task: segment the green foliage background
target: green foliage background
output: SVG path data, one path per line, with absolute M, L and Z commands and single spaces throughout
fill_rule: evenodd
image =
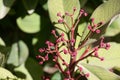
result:
M 91 58 L 89 60 L 90 64 L 86 64 L 86 61 L 81 62 L 79 65 L 81 65 L 84 69 L 85 67 L 85 72 L 87 72 L 91 73 L 91 77 L 88 78 L 88 80 L 120 80 L 119 76 L 107 70 L 113 68 L 114 68 L 115 73 L 119 74 L 120 63 L 120 51 L 119 53 L 120 45 L 120 14 L 119 16 L 120 10 L 120 0 L 75 0 L 23 0 L 0 0 L 0 80 L 6 80 L 9 76 L 10 80 L 14 79 L 21 80 L 41 80 L 41 76 L 44 75 L 44 67 L 47 65 L 39 65 L 37 60 L 35 57 L 38 53 L 39 55 L 38 49 L 45 46 L 45 44 L 44 44 L 46 40 L 53 40 L 50 33 L 53 28 L 59 27 L 64 30 L 62 27 L 64 25 L 52 25 L 54 24 L 52 23 L 57 21 L 57 15 L 56 17 L 57 12 L 62 12 L 63 14 L 66 10 L 67 11 L 71 12 L 73 6 L 77 6 L 78 11 L 75 17 L 76 18 L 80 8 L 86 9 L 85 10 L 89 13 L 88 17 L 82 18 L 80 23 L 79 24 L 78 33 L 80 33 L 84 30 L 86 36 L 87 30 L 88 29 L 84 29 L 88 23 L 88 20 L 93 17 L 95 18 L 96 23 L 101 21 L 105 22 L 101 29 L 103 33 L 99 35 L 99 36 L 104 35 L 106 39 L 106 42 L 110 42 L 112 47 L 111 47 L 109 51 L 100 50 L 100 55 L 105 57 L 107 59 L 103 62 L 101 62 L 95 59 Z M 61 74 L 59 72 L 55 72 L 57 73 L 53 74 L 51 80 L 61 80 L 62 78 Z M 90 38 L 91 40 L 85 45 L 88 45 L 92 43 L 98 39 L 98 36 L 95 36 Z M 79 41 L 80 38 L 78 36 L 77 40 Z M 68 22 L 69 24 L 69 19 L 66 19 Z M 79 42 L 75 44 L 77 45 Z

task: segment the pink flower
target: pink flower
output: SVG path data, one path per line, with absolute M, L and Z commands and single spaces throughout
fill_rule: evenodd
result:
M 65 21 L 63 19 L 59 19 L 58 22 L 59 23 L 63 23 Z
M 96 31 L 97 35 L 98 34 L 101 32 L 98 28 Z
M 61 13 L 59 12 L 58 14 L 57 12 L 57 16 L 61 17 Z

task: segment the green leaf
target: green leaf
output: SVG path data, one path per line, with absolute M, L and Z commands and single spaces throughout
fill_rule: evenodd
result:
M 93 65 L 83 64 L 82 65 L 84 68 L 85 69 L 86 67 L 87 71 L 86 69 L 87 73 L 90 73 L 90 77 L 92 74 L 92 77 L 89 78 L 88 76 L 88 80 L 120 80 L 120 76 L 117 75 L 101 67 Z
M 0 0 L 0 19 L 4 18 L 7 14 L 9 11 L 15 0 Z
M 51 80 L 62 80 L 62 77 L 60 72 L 56 72 L 51 78 Z
M 91 17 L 91 18 L 95 18 L 95 23 L 100 23 L 98 22 L 103 21 L 104 23 L 104 24 L 111 20 L 113 17 L 119 13 L 120 13 L 120 7 L 118 7 L 120 4 L 120 0 L 110 0 L 100 5 L 93 13 Z
M 17 66 L 25 62 L 27 58 L 29 53 L 27 45 L 22 41 L 20 41 L 18 42 L 13 44 L 11 50 L 10 54 L 7 61 L 7 64 L 11 64 L 15 66 Z
M 4 80 L 8 78 L 7 77 L 11 78 L 15 78 L 15 76 L 9 71 L 1 67 L 0 68 L 0 78 L 1 80 L 4 79 Z
M 0 38 L 0 45 L 5 46 L 5 44 L 1 37 Z
M 99 51 L 99 55 L 100 57 L 104 57 L 106 59 L 103 61 L 98 60 L 100 59 L 94 58 L 92 57 L 91 59 L 89 56 L 88 61 L 89 59 L 89 64 L 93 65 L 97 65 L 103 67 L 107 69 L 110 69 L 114 67 L 115 66 L 120 66 L 119 61 L 120 63 L 120 55 L 119 51 L 120 47 L 120 44 L 113 42 L 109 43 L 111 44 L 111 46 L 109 50 L 101 49 Z
M 26 62 L 27 63 L 25 63 L 14 69 L 16 74 L 18 73 L 16 72 L 19 72 L 25 75 L 26 76 L 25 79 L 28 80 L 41 80 L 42 74 L 43 74 L 42 67 L 37 63 L 38 62 L 31 58 L 28 58 Z M 19 74 L 16 76 L 20 76 Z M 21 76 L 21 77 L 22 77 L 23 76 Z
M 58 11 L 59 12 L 63 15 L 66 13 L 64 12 L 68 12 L 72 14 L 73 10 L 73 7 L 76 7 L 77 8 L 77 12 L 76 10 L 74 17 L 74 22 L 77 17 L 80 9 L 80 7 L 79 0 L 58 0 L 60 1 L 56 0 L 48 0 L 48 8 L 50 16 L 50 18 L 53 24 L 54 23 L 58 22 L 59 17 L 57 15 Z M 67 32 L 69 30 L 65 28 L 63 24 L 55 24 L 55 28 L 56 26 L 59 31 L 57 32 L 62 32 L 60 31 L 64 32 L 63 31 Z M 71 27 L 72 26 L 71 23 L 71 19 L 67 17 L 66 16 L 65 20 L 67 24 Z
M 37 5 L 38 1 L 39 0 L 22 0 L 25 7 L 29 14 L 32 14 L 34 11 Z
M 116 16 L 111 20 L 111 21 L 108 28 L 107 29 L 106 34 L 104 35 L 109 36 L 114 36 L 119 33 L 120 33 L 120 14 Z M 112 33 L 111 34 L 111 32 L 112 32 Z
M 76 7 L 77 9 L 74 16 L 72 17 L 74 18 L 73 21 L 75 22 L 76 19 L 79 13 L 80 7 L 79 0 L 48 0 L 48 9 L 50 17 L 52 23 L 57 23 L 59 19 L 59 16 L 58 18 L 57 13 L 59 13 L 60 12 L 62 16 L 63 14 L 64 16 L 65 12 L 69 12 L 71 15 L 73 12 L 73 8 Z M 62 24 L 56 24 L 54 25 L 58 32 L 60 34 L 65 32 L 65 38 L 68 39 L 68 37 L 66 33 L 66 32 L 70 31 Z M 69 54 L 67 55 L 61 53 L 61 56 L 66 60 L 64 61 L 69 62 L 70 56 L 69 58 L 70 55 Z M 71 20 L 67 15 L 65 18 L 66 23 L 71 27 L 72 25 L 71 24 Z M 61 67 L 65 69 L 65 67 L 63 66 Z M 62 61 L 59 62 L 62 64 Z M 63 47 L 60 48 L 60 49 L 61 50 Z
M 23 76 L 19 74 L 18 73 L 18 72 L 25 75 L 25 79 L 28 80 L 33 80 L 32 76 L 30 74 L 26 68 L 24 63 L 18 67 L 17 66 L 14 70 L 16 74 L 18 77 L 22 77 L 23 79 Z
M 95 39 L 95 40 L 91 42 L 93 42 L 98 39 L 99 39 L 100 36 L 104 34 L 107 27 L 107 23 L 116 15 L 120 13 L 120 7 L 118 7 L 120 4 L 120 0 L 110 0 L 102 4 L 98 7 L 97 7 L 90 18 L 94 18 L 95 19 L 94 23 L 96 24 L 102 21 L 104 24 L 100 27 L 101 33 L 99 34 L 92 33 L 95 35 L 89 38 Z M 83 40 L 88 33 L 89 31 L 87 28 L 87 26 L 84 32 L 83 38 L 82 38 Z
M 33 79 L 34 80 L 41 80 L 41 78 L 43 74 L 43 69 L 38 63 L 38 62 L 31 58 L 27 58 L 29 59 L 27 60 L 25 66 L 29 72 Z M 32 67 L 31 65 L 32 63 Z
M 34 13 L 30 15 L 26 15 L 25 17 L 21 17 L 17 18 L 17 22 L 18 26 L 23 32 L 30 33 L 36 33 L 40 31 L 40 24 L 41 26 L 40 21 L 40 16 L 38 14 Z

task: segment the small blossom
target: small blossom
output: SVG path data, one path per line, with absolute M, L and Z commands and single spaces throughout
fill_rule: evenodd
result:
M 93 18 L 91 18 L 91 20 L 93 23 L 95 19 Z
M 56 34 L 56 31 L 54 30 L 51 31 L 52 34 Z
M 73 11 L 76 11 L 78 9 L 75 7 L 74 6 Z
M 101 57 L 100 60 L 103 61 L 104 59 L 104 57 Z
M 98 28 L 96 31 L 97 35 L 98 34 L 101 32 Z
M 63 49 L 64 54 L 67 54 L 68 51 L 65 49 Z
M 86 73 L 85 76 L 88 77 L 91 75 L 88 73 Z
M 39 51 L 41 53 L 42 53 L 46 50 L 41 48 L 40 48 Z
M 94 51 L 98 51 L 98 47 L 96 47 L 95 46 Z
M 98 52 L 96 50 L 94 53 L 95 58 L 96 57 L 98 57 Z
M 88 28 L 90 30 L 93 28 L 89 25 Z
M 66 72 L 69 76 L 70 72 L 68 69 Z
M 101 41 L 100 46 L 101 48 L 105 48 L 106 46 L 106 44 L 102 42 Z
M 45 60 L 48 60 L 48 53 L 45 57 Z
M 106 45 L 105 49 L 108 50 L 110 48 L 110 44 L 108 43 L 106 43 Z
M 61 33 L 61 36 L 64 36 L 64 33 Z
M 71 15 L 67 12 L 65 12 L 65 15 L 69 16 Z
M 75 43 L 75 39 L 73 39 L 69 41 L 72 43 Z
M 84 16 L 88 16 L 88 15 L 85 11 Z
M 59 23 L 63 23 L 65 21 L 63 19 L 59 19 L 58 22 Z
M 49 44 L 50 46 L 54 46 L 54 43 L 50 42 Z
M 61 13 L 59 12 L 58 14 L 57 12 L 57 16 L 61 17 Z
M 80 73 L 83 69 L 82 67 L 79 67 L 79 68 Z
M 39 64 L 43 64 L 43 61 L 40 61 Z
M 39 55 L 37 55 L 36 58 L 38 59 L 42 56 Z

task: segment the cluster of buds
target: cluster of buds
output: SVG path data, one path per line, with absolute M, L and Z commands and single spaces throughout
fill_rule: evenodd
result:
M 86 44 L 89 39 L 89 38 L 94 32 L 98 34 L 99 32 L 100 34 L 99 25 L 100 27 L 103 23 L 101 22 L 97 24 L 94 24 L 94 18 L 91 19 L 90 24 L 91 25 L 88 25 L 89 32 L 88 34 L 83 41 L 82 40 L 80 44 L 77 48 L 75 47 L 76 39 L 75 39 L 77 35 L 75 34 L 75 30 L 78 25 L 79 22 L 81 17 L 83 16 L 87 16 L 87 13 L 82 9 L 80 10 L 77 20 L 74 22 L 73 19 L 73 15 L 75 14 L 76 10 L 75 6 L 73 9 L 73 13 L 71 14 L 67 12 L 66 11 L 65 16 L 69 16 L 70 17 L 72 22 L 73 22 L 72 27 L 68 26 L 68 25 L 65 21 L 63 16 L 60 12 L 58 13 L 57 14 L 58 18 L 59 16 L 60 18 L 58 21 L 58 23 L 62 24 L 69 29 L 69 34 L 67 35 L 70 35 L 70 38 L 68 39 L 65 38 L 65 34 L 63 33 L 62 33 L 59 35 L 56 34 L 58 33 L 54 30 L 53 29 L 51 33 L 55 38 L 55 42 L 47 41 L 46 42 L 47 47 L 45 48 L 41 48 L 40 47 L 39 52 L 44 54 L 42 55 L 44 56 L 38 55 L 35 57 L 40 60 L 39 64 L 43 64 L 44 62 L 49 60 L 49 55 L 52 55 L 53 57 L 53 62 L 55 62 L 55 67 L 59 69 L 63 75 L 64 76 L 64 80 L 79 80 L 81 76 L 89 77 L 90 75 L 89 73 L 85 73 L 84 74 L 83 69 L 82 67 L 78 65 L 78 61 L 79 62 L 87 58 L 93 56 L 91 57 L 95 57 L 101 60 L 102 62 L 104 59 L 104 58 L 99 56 L 98 51 L 101 48 L 105 48 L 107 51 L 110 47 L 110 44 L 108 43 L 104 43 L 104 38 L 102 37 L 100 41 L 99 45 L 96 46 L 92 49 L 88 46 L 82 54 L 78 59 L 76 58 L 78 54 L 78 51 L 82 49 L 84 46 L 82 45 Z M 65 61 L 65 60 L 61 54 L 69 55 L 70 57 L 70 62 Z M 81 74 L 76 77 L 75 78 L 74 72 L 75 74 L 77 70 L 79 70 L 80 73 Z M 67 68 L 65 70 L 61 67 L 64 66 Z M 63 46 L 66 48 L 62 48 L 62 50 L 59 49 Z M 62 66 L 59 61 L 60 59 L 62 62 Z M 76 66 L 78 69 L 76 70 L 75 71 Z M 48 77 L 47 80 L 49 80 Z

